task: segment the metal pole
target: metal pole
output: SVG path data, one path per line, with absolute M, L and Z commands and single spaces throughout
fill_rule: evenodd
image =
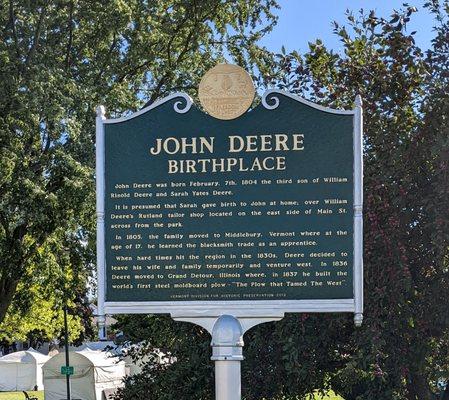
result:
M 102 106 L 98 106 L 96 112 L 97 112 L 96 123 L 96 205 L 97 227 L 97 270 L 98 278 L 97 301 L 97 306 L 99 337 L 100 341 L 106 340 L 104 303 L 105 295 L 105 220 L 104 222 L 105 210 L 104 198 L 105 192 L 105 180 L 104 173 L 105 169 L 104 162 L 105 158 L 104 141 L 104 132 L 105 108 Z
M 216 321 L 212 330 L 212 355 L 211 360 L 215 361 L 215 384 L 216 400 L 241 400 L 241 366 L 240 364 L 243 359 L 242 350 L 244 344 L 243 339 L 243 329 L 239 320 L 233 316 L 229 315 L 222 315 Z
M 70 364 L 69 361 L 69 342 L 68 344 L 69 336 L 68 330 L 67 315 L 67 304 L 65 304 L 64 307 L 64 319 L 65 341 L 65 349 L 66 369 L 66 378 L 67 396 L 67 400 L 71 400 L 70 385 L 70 376 L 67 372 L 68 372 L 68 368 Z
M 357 95 L 355 100 L 354 129 L 353 135 L 354 145 L 354 235 L 354 291 L 354 299 L 355 303 L 354 320 L 356 326 L 361 326 L 363 319 L 363 228 L 363 116 L 362 99 L 360 95 Z

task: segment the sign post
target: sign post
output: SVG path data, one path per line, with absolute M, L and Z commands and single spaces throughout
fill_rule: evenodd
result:
M 67 317 L 67 305 L 65 302 L 64 309 L 64 321 L 65 343 L 65 359 L 66 365 L 62 367 L 61 368 L 61 374 L 67 375 L 66 376 L 66 388 L 67 400 L 71 400 L 70 379 L 70 375 L 73 375 L 73 367 L 70 366 L 69 353 L 69 335 Z
M 240 400 L 240 366 L 244 332 L 258 324 L 282 319 L 286 312 L 351 312 L 358 327 L 363 321 L 362 211 L 362 99 L 357 95 L 354 110 L 336 110 L 323 107 L 286 92 L 271 89 L 263 95 L 261 103 L 250 112 L 241 112 L 240 103 L 219 93 L 245 98 L 248 92 L 245 81 L 236 70 L 221 69 L 203 87 L 202 94 L 207 97 L 207 114 L 194 106 L 190 97 L 183 93 L 175 93 L 127 117 L 106 120 L 104 107 L 97 108 L 97 241 L 99 334 L 104 338 L 104 315 L 126 313 L 168 313 L 176 320 L 194 323 L 206 328 L 212 336 L 212 359 L 216 365 L 216 400 Z
M 216 399 L 220 400 L 241 399 L 241 372 L 240 363 L 243 359 L 242 349 L 243 345 L 243 330 L 238 319 L 230 315 L 222 315 L 215 322 L 212 332 L 212 355 L 211 360 L 215 361 L 216 389 Z

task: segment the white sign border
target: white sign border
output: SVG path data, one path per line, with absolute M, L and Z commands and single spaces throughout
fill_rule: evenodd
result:
M 105 119 L 105 108 L 101 106 L 97 107 L 96 130 L 96 198 L 97 236 L 98 320 L 100 327 L 100 332 L 104 332 L 105 314 L 122 314 L 141 313 L 148 314 L 163 313 L 179 319 L 186 318 L 209 318 L 227 314 L 242 318 L 262 318 L 266 317 L 281 318 L 286 313 L 310 313 L 349 312 L 354 313 L 354 321 L 357 326 L 361 325 L 363 318 L 363 121 L 362 100 L 360 96 L 356 96 L 354 110 L 337 110 L 321 106 L 287 92 L 275 89 L 271 89 L 265 92 L 262 98 L 262 105 L 267 109 L 272 110 L 278 107 L 280 101 L 278 95 L 286 96 L 308 106 L 326 112 L 336 114 L 354 115 L 353 123 L 354 163 L 353 179 L 354 211 L 353 233 L 354 237 L 353 262 L 353 299 L 273 300 L 194 301 L 137 302 L 133 301 L 119 302 L 105 302 L 106 281 L 105 272 L 105 229 L 104 225 L 105 209 L 105 164 L 104 125 L 118 123 L 134 118 L 175 98 L 184 99 L 174 103 L 174 111 L 181 113 L 186 113 L 193 103 L 191 99 L 187 94 L 179 92 L 170 95 L 137 112 L 125 117 L 114 119 Z

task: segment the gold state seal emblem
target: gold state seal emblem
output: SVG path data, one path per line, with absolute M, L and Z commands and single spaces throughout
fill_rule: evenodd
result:
M 199 85 L 199 98 L 202 105 L 207 112 L 212 116 L 219 119 L 226 120 L 234 119 L 245 113 L 251 105 L 253 101 L 255 93 L 254 85 L 248 73 L 242 68 L 236 65 L 228 64 L 219 64 L 206 72 Z

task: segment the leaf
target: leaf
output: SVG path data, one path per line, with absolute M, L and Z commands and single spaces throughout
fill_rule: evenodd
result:
M 399 21 L 400 17 L 398 14 L 395 14 L 393 18 L 388 22 L 391 24 L 393 24 Z

